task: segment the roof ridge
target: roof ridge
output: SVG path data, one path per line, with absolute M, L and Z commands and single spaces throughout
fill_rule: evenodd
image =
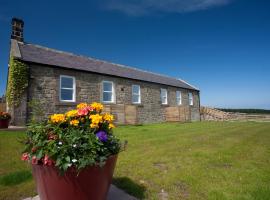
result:
M 51 51 L 55 52 L 69 55 L 74 56 L 76 56 L 91 60 L 95 61 L 104 62 L 102 63 L 112 64 L 123 68 L 127 68 L 143 72 L 146 72 L 151 74 L 160 76 L 165 77 L 179 81 L 183 81 L 184 82 L 190 86 L 195 88 L 198 89 L 185 81 L 179 78 L 173 77 L 171 76 L 158 73 L 149 71 L 135 67 L 130 66 L 122 64 L 120 64 L 104 60 L 99 59 L 97 58 L 93 58 L 93 57 L 76 54 L 69 52 L 59 50 L 51 48 L 46 47 L 41 45 L 29 43 L 24 43 L 24 45 L 30 45 L 47 50 L 47 51 Z

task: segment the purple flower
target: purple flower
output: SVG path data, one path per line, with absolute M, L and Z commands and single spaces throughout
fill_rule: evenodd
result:
M 104 131 L 98 131 L 96 134 L 96 135 L 101 142 L 103 142 L 107 141 L 108 137 L 107 138 L 107 133 Z

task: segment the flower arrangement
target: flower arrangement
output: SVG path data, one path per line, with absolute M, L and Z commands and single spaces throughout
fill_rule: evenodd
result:
M 37 122 L 30 124 L 27 131 L 26 143 L 21 159 L 36 164 L 47 166 L 56 166 L 61 172 L 65 172 L 68 168 L 73 167 L 78 171 L 88 166 L 92 166 L 98 164 L 102 166 L 109 157 L 118 153 L 121 148 L 120 140 L 113 135 L 112 129 L 115 127 L 113 123 L 114 117 L 107 113 L 102 113 L 103 105 L 95 102 L 91 104 L 83 103 L 77 105 L 77 109 L 68 111 L 64 114 L 52 114 L 47 121 L 37 123 Z
M 0 120 L 10 120 L 11 119 L 11 115 L 9 113 L 5 112 L 0 112 Z

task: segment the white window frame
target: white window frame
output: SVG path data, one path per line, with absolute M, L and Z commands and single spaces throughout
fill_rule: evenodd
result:
M 194 105 L 194 101 L 193 103 L 194 100 L 193 99 L 193 93 L 191 92 L 188 93 L 189 105 L 192 106 Z
M 107 103 L 115 103 L 115 90 L 114 83 L 112 81 L 108 81 L 104 80 L 103 82 L 102 80 L 102 102 Z M 110 101 L 104 101 L 104 92 L 111 93 L 112 93 L 112 100 Z M 112 91 L 104 91 L 104 83 L 108 83 L 112 84 Z
M 168 103 L 168 94 L 167 89 L 163 88 L 161 88 L 160 92 L 161 104 L 163 105 L 167 105 Z M 162 96 L 162 91 L 165 91 L 165 96 Z M 166 98 L 166 102 L 163 103 L 163 98 L 165 97 Z
M 176 101 L 177 105 L 182 105 L 182 92 L 178 90 L 177 92 L 176 90 Z M 178 94 L 179 94 L 179 95 L 178 96 Z
M 141 102 L 141 90 L 140 85 L 133 84 L 132 87 L 132 103 L 135 104 L 140 104 Z M 133 96 L 135 95 L 139 97 L 138 102 L 133 102 Z M 135 93 L 133 89 L 133 87 L 138 87 L 139 89 L 139 93 Z
M 60 75 L 60 79 L 59 92 L 59 100 L 62 102 L 75 102 L 76 100 L 76 80 L 74 76 L 62 75 Z M 62 94 L 61 96 L 62 89 L 71 90 L 73 91 L 72 96 L 72 100 L 65 100 L 61 99 Z M 63 88 L 62 85 L 62 78 L 71 78 L 73 82 L 73 87 L 71 88 Z

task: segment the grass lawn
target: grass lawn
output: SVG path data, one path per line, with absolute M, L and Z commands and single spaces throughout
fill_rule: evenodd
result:
M 115 173 L 114 183 L 139 199 L 193 199 L 197 200 L 204 199 L 215 199 L 220 200 L 227 199 L 240 200 L 256 199 L 254 200 L 270 199 L 270 123 L 240 122 L 199 122 L 182 124 L 172 123 L 157 124 L 140 126 L 122 126 L 117 128 L 115 132 L 120 138 L 129 142 L 127 150 L 119 155 L 119 159 Z M 20 155 L 21 145 L 17 143 L 18 137 L 24 134 L 21 132 L 6 132 L 0 131 L 0 199 L 19 199 L 23 197 L 31 196 L 35 194 L 33 179 L 32 181 L 30 170 L 26 163 L 20 161 Z

